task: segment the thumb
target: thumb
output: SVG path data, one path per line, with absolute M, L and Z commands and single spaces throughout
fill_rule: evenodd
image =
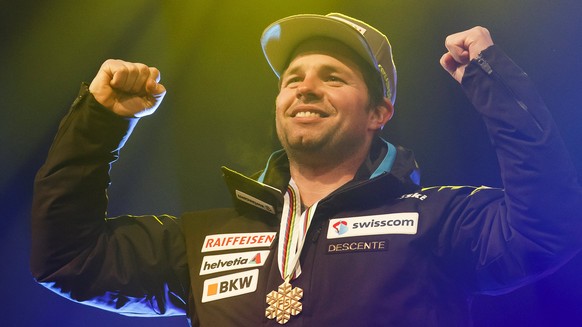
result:
M 158 95 L 163 95 L 166 91 L 165 87 L 161 84 L 159 82 L 161 78 L 161 74 L 159 70 L 157 68 L 153 67 L 149 67 L 149 72 L 150 74 L 146 82 L 145 89 L 145 91 L 151 95 L 155 96 Z
M 445 70 L 451 74 L 457 69 L 458 65 L 458 63 L 454 58 L 450 52 L 446 52 L 448 53 L 443 54 L 440 60 L 441 65 Z
M 146 92 L 153 96 L 157 96 L 162 95 L 166 93 L 166 88 L 161 84 L 157 81 L 153 79 L 148 79 L 146 86 Z
M 458 82 L 461 83 L 465 68 L 466 65 L 458 62 L 450 52 L 447 52 L 441 57 L 440 62 L 441 66 Z

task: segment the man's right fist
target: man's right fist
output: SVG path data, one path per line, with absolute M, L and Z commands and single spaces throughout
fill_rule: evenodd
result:
M 132 63 L 120 60 L 109 59 L 103 63 L 97 74 L 89 86 L 89 90 L 98 102 L 111 111 L 121 116 L 128 117 L 141 117 L 149 115 L 153 113 L 161 103 L 166 92 L 165 86 L 158 83 L 160 79 L 160 73 L 158 69 L 154 67 L 149 67 L 140 63 Z

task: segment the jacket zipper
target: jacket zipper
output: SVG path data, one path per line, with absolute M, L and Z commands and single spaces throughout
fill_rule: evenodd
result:
M 512 88 L 508 86 L 504 79 L 497 73 L 493 69 L 486 59 L 484 59 L 481 52 L 474 60 L 477 65 L 488 75 L 493 77 L 502 83 L 502 84 L 510 93 L 512 97 L 519 107 L 523 109 L 531 117 L 533 121 L 536 125 L 538 129 L 542 132 L 544 131 L 539 121 L 530 113 L 529 109 L 525 103 L 518 97 L 516 93 Z

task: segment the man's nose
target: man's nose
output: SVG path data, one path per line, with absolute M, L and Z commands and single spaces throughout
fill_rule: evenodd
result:
M 322 92 L 321 85 L 321 81 L 316 77 L 312 75 L 307 75 L 303 79 L 298 86 L 296 90 L 297 98 L 303 98 L 303 100 L 311 100 L 320 98 Z

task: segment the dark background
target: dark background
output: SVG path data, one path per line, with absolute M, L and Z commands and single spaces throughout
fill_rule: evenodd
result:
M 184 317 L 152 319 L 131 318 L 72 303 L 35 284 L 28 270 L 29 242 L 29 215 L 33 175 L 42 163 L 59 122 L 76 95 L 81 80 L 89 83 L 105 58 L 121 58 L 159 67 L 168 95 L 156 115 L 142 119 L 114 168 L 109 215 L 159 213 L 179 215 L 182 211 L 229 205 L 219 168 L 223 164 L 247 173 L 257 171 L 274 147 L 273 112 L 277 81 L 263 58 L 258 40 L 263 28 L 276 19 L 292 14 L 342 12 L 369 22 L 389 35 L 399 73 L 395 119 L 387 126 L 386 135 L 392 142 L 414 149 L 423 171 L 423 185 L 500 185 L 496 160 L 481 122 L 457 85 L 439 66 L 445 36 L 479 24 L 489 28 L 496 42 L 531 76 L 551 110 L 564 137 L 578 171 L 582 172 L 582 111 L 582 5 L 578 0 L 398 1 L 338 0 L 252 1 L 137 1 L 133 0 L 69 1 L 0 1 L 0 211 L 1 215 L 0 242 L 0 326 L 187 326 Z M 577 326 L 582 320 L 582 261 L 581 254 L 554 275 L 506 296 L 476 298 L 474 304 L 475 326 Z

